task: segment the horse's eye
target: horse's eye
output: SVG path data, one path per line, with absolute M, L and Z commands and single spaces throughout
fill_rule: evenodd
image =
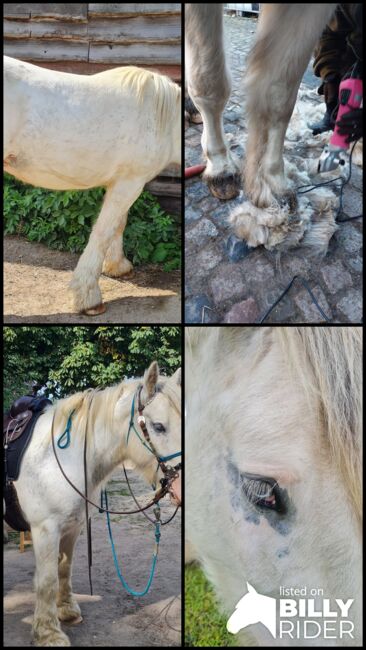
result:
M 153 425 L 154 431 L 157 433 L 165 433 L 166 431 L 164 425 L 158 422 L 154 422 Z
M 259 508 L 273 510 L 280 513 L 285 513 L 285 506 L 281 497 L 281 492 L 276 481 L 274 479 L 262 477 L 245 473 L 243 476 L 243 490 L 249 501 Z

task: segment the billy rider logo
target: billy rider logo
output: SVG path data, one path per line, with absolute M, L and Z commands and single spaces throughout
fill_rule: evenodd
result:
M 307 639 L 323 638 L 330 639 L 354 638 L 354 624 L 349 618 L 349 612 L 354 600 L 335 599 L 332 605 L 330 599 L 323 598 L 323 589 L 312 589 L 308 591 L 306 587 L 300 588 L 294 588 L 280 587 L 280 596 L 306 596 L 301 598 L 275 598 L 260 594 L 247 582 L 247 592 L 237 604 L 235 610 L 227 622 L 228 631 L 235 634 L 247 626 L 258 623 L 262 623 L 274 638 Z M 314 600 L 311 596 L 316 596 L 317 606 Z M 322 602 L 320 608 L 318 602 Z

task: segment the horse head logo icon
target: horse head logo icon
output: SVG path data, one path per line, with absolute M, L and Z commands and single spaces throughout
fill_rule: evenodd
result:
M 276 599 L 260 594 L 247 582 L 248 593 L 245 594 L 237 604 L 235 610 L 227 622 L 227 630 L 231 633 L 235 634 L 249 625 L 261 622 L 267 628 L 274 638 L 276 638 Z

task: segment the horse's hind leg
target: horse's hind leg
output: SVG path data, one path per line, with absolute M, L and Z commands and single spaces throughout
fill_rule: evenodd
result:
M 121 226 L 117 232 L 116 236 L 107 251 L 103 265 L 103 273 L 111 277 L 120 277 L 130 272 L 133 268 L 133 264 L 126 258 L 124 254 L 122 236 L 128 216 L 126 214 L 123 219 L 123 226 Z
M 230 94 L 230 80 L 226 66 L 223 45 L 223 27 L 222 4 L 187 4 L 185 18 L 186 40 L 186 63 L 188 87 L 189 94 L 202 117 L 203 123 L 202 146 L 207 161 L 204 176 L 213 195 L 221 199 L 229 199 L 238 195 L 240 190 L 240 178 L 238 172 L 238 167 L 231 153 L 225 138 L 223 127 L 223 111 Z
M 128 210 L 141 193 L 147 179 L 137 178 L 139 179 L 118 180 L 107 189 L 102 208 L 98 218 L 94 226 L 87 245 L 77 264 L 70 286 L 74 294 L 75 310 L 92 315 L 102 313 L 105 309 L 102 303 L 102 298 L 98 283 L 99 277 L 102 271 L 103 262 L 108 250 L 116 239 L 117 233 L 123 231 L 126 223 Z
M 62 537 L 60 542 L 59 553 L 58 571 L 59 579 L 59 590 L 57 598 L 57 608 L 58 618 L 62 621 L 77 623 L 82 621 L 80 608 L 72 593 L 71 576 L 72 562 L 74 547 L 81 528 L 76 528 L 73 532 Z
M 56 599 L 58 588 L 58 559 L 59 535 L 57 531 L 49 525 L 45 523 L 36 527 L 32 526 L 32 535 L 33 545 L 36 562 L 35 584 L 36 592 L 36 603 L 32 629 L 35 645 L 40 646 L 70 646 L 70 642 L 67 636 L 62 632 L 57 614 Z

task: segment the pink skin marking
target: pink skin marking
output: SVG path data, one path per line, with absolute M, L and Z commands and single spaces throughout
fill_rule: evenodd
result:
M 9 154 L 4 160 L 4 166 L 6 167 L 10 167 L 16 163 L 17 159 L 16 155 L 14 154 Z

